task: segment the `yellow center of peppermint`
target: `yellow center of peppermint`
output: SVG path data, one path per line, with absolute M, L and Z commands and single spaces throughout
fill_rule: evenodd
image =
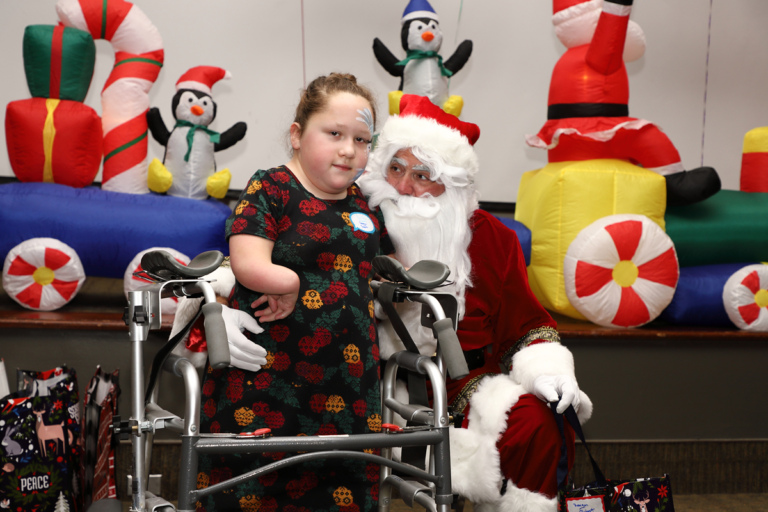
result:
M 760 289 L 755 295 L 755 301 L 757 305 L 761 308 L 768 306 L 768 290 L 764 289 Z
M 36 283 L 45 286 L 50 284 L 54 281 L 55 277 L 54 271 L 47 267 L 43 266 L 37 268 L 33 274 L 33 278 Z
M 633 285 L 638 277 L 639 271 L 636 265 L 630 260 L 621 260 L 614 268 L 612 272 L 612 279 L 618 284 L 623 287 L 629 287 Z

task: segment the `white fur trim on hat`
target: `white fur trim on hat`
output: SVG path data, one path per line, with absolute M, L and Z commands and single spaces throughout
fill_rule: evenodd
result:
M 401 24 L 405 24 L 409 20 L 422 18 L 431 19 L 438 21 L 440 20 L 435 12 L 431 11 L 421 10 L 423 11 L 414 11 L 404 16 L 401 21 Z
M 411 115 L 393 116 L 388 119 L 377 138 L 376 147 L 369 160 L 368 168 L 376 172 L 386 173 L 389 164 L 396 151 L 405 148 L 416 148 L 436 157 L 446 165 L 437 171 L 444 176 L 437 176 L 442 182 L 460 186 L 471 183 L 479 169 L 479 164 L 476 153 L 465 136 L 455 130 L 432 119 Z

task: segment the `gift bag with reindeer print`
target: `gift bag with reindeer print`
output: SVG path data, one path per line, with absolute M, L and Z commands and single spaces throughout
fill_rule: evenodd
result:
M 674 512 L 674 507 L 669 476 L 665 474 L 661 477 L 641 478 L 626 480 L 608 480 L 591 454 L 574 409 L 572 405 L 562 414 L 556 413 L 556 404 L 551 404 L 563 441 L 566 441 L 563 432 L 565 422 L 571 425 L 586 451 L 596 479 L 582 487 L 568 486 L 568 471 L 565 444 L 561 447 L 561 456 L 557 473 L 558 487 L 558 512 Z
M 76 374 L 73 369 L 60 367 L 42 372 L 18 370 L 18 391 L 0 399 L 0 436 L 2 443 L 0 454 L 0 509 L 30 512 L 79 512 L 79 485 L 77 481 L 81 455 L 80 438 L 80 410 Z

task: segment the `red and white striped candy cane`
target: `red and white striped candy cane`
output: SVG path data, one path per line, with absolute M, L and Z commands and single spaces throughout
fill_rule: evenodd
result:
M 89 32 L 94 39 L 103 39 L 109 41 L 115 51 L 115 63 L 102 91 L 102 122 L 104 137 L 104 156 L 102 178 L 102 188 L 106 190 L 138 194 L 148 192 L 146 159 L 148 146 L 146 113 L 149 108 L 149 91 L 157 78 L 164 60 L 163 43 L 158 31 L 143 12 L 133 4 L 123 0 L 59 0 L 55 6 L 62 24 Z

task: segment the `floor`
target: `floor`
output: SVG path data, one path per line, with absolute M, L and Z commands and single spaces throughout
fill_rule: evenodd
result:
M 745 512 L 768 511 L 768 494 L 705 494 L 703 495 L 680 495 L 674 497 L 675 512 Z M 413 509 L 417 512 L 424 510 L 419 504 L 412 509 L 400 501 L 395 501 L 390 510 L 392 512 L 409 512 Z M 472 512 L 471 503 L 467 503 L 463 512 Z M 129 512 L 129 503 L 124 502 L 123 511 Z

